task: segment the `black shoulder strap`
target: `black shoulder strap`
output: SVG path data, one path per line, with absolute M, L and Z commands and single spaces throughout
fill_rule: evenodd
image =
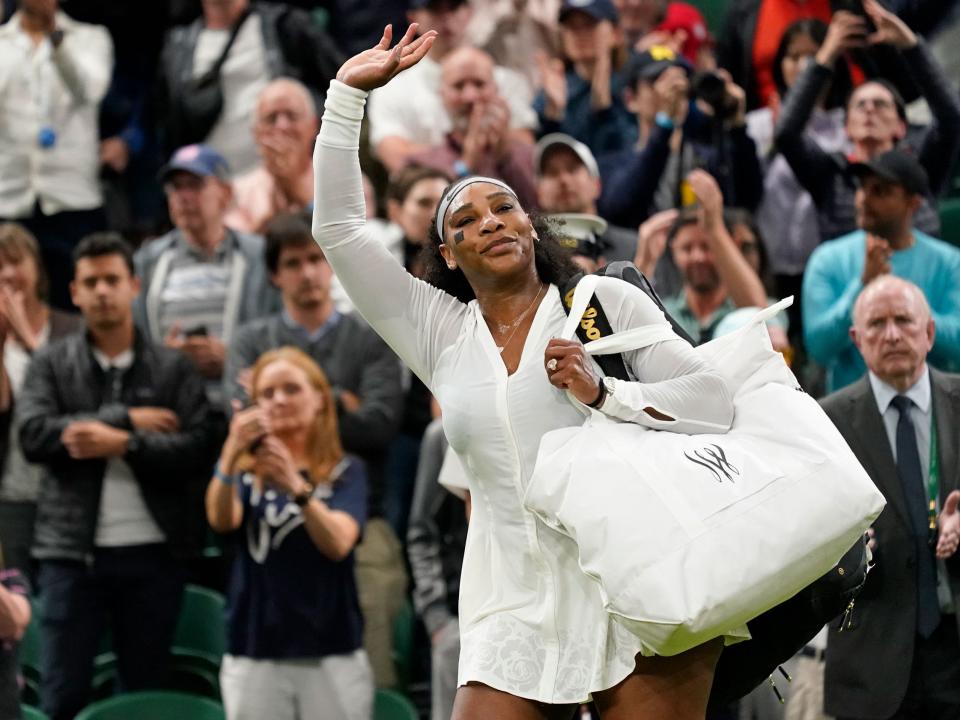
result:
M 586 343 L 612 334 L 613 330 L 595 294 L 591 299 L 577 328 L 577 335 L 581 342 Z M 630 380 L 626 366 L 620 354 L 593 356 L 606 376 L 624 380 Z M 563 308 L 565 313 L 569 314 L 572 304 L 574 292 L 577 284 L 584 274 L 578 273 L 569 279 L 564 287 L 560 289 Z
M 664 314 L 675 334 L 692 345 L 696 344 L 689 335 L 667 311 L 652 285 L 639 269 L 630 261 L 618 261 L 609 264 L 597 271 L 596 275 L 616 277 L 637 287 L 647 294 Z M 577 337 L 584 343 L 612 334 L 613 330 L 595 294 L 591 299 L 577 328 Z M 607 376 L 625 380 L 629 379 L 627 369 L 621 354 L 593 356 Z M 573 295 L 577 284 L 584 274 L 580 272 L 573 276 L 560 288 L 562 303 L 565 313 L 569 314 L 572 305 Z

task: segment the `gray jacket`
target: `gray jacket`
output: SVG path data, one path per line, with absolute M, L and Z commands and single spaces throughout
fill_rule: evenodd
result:
M 226 304 L 222 340 L 228 347 L 236 330 L 244 323 L 276 312 L 280 306 L 280 296 L 269 280 L 264 261 L 264 245 L 261 236 L 242 233 L 228 229 L 224 242 L 234 243 L 233 266 Z M 134 258 L 136 271 L 142 282 L 141 292 L 134 302 L 133 312 L 136 326 L 155 342 L 163 342 L 160 326 L 160 295 L 164 286 L 173 254 L 178 242 L 186 242 L 179 230 L 174 230 L 147 243 L 138 250 Z

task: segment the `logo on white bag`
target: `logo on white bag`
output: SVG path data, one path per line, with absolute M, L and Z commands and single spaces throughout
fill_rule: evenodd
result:
M 684 453 L 685 457 L 692 462 L 708 469 L 713 475 L 718 483 L 722 483 L 725 479 L 731 483 L 735 482 L 734 475 L 740 476 L 740 471 L 728 460 L 724 451 L 721 447 L 715 444 L 711 444 L 699 450 L 695 450 L 692 457 L 689 453 Z

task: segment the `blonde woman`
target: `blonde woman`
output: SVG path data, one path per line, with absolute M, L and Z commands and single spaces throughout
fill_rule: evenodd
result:
M 216 472 L 205 495 L 207 516 L 215 532 L 238 532 L 239 545 L 228 590 L 228 652 L 221 669 L 221 688 L 228 719 L 306 720 L 331 717 L 369 720 L 372 705 L 373 678 L 362 644 L 362 622 L 354 576 L 354 550 L 366 518 L 367 482 L 362 463 L 344 455 L 338 436 L 336 407 L 327 379 L 315 362 L 298 349 L 286 347 L 263 354 L 253 368 L 251 382 L 253 406 L 235 412 Z

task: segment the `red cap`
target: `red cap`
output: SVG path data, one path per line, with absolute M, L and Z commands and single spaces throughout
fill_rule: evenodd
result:
M 695 62 L 700 48 L 707 44 L 712 44 L 713 40 L 708 30 L 704 17 L 696 7 L 687 3 L 679 2 L 672 2 L 667 6 L 664 19 L 656 29 L 672 33 L 681 29 L 687 32 L 687 37 L 681 49 L 681 53 L 691 62 Z

